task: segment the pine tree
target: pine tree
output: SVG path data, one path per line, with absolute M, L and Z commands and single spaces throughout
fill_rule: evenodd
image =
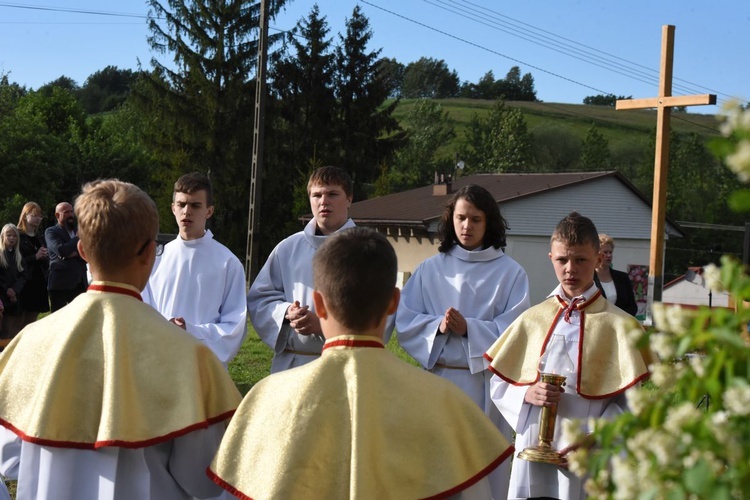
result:
M 252 142 L 254 82 L 249 78 L 256 64 L 257 40 L 253 38 L 259 24 L 259 4 L 244 0 L 206 0 L 198 2 L 182 0 L 150 0 L 149 43 L 155 52 L 171 55 L 172 63 L 164 63 L 155 58 L 151 60 L 152 70 L 136 87 L 135 96 L 141 112 L 149 116 L 151 125 L 144 133 L 163 168 L 154 177 L 162 186 L 157 198 L 166 228 L 176 230 L 173 219 L 168 212 L 173 183 L 180 174 L 199 170 L 209 176 L 214 187 L 215 213 L 213 219 L 213 229 L 217 237 L 238 255 L 244 255 L 246 240 L 247 205 Z M 284 4 L 284 0 L 276 0 L 271 9 L 273 15 Z
M 368 19 L 362 14 L 360 7 L 356 6 L 346 22 L 346 36 L 340 36 L 341 43 L 336 50 L 337 77 L 336 92 L 340 105 L 339 131 L 338 136 L 341 140 L 339 166 L 347 170 L 355 182 L 355 199 L 363 199 L 374 190 L 373 185 L 379 174 L 381 164 L 390 158 L 401 137 L 398 133 L 400 129 L 397 121 L 392 115 L 398 104 L 397 100 L 382 108 L 390 92 L 390 86 L 384 74 L 379 72 L 380 50 L 368 51 L 367 45 L 372 37 Z
M 610 168 L 611 162 L 611 157 L 607 140 L 596 127 L 594 124 L 588 130 L 586 135 L 582 143 L 581 156 L 581 166 L 582 170 L 587 171 L 606 170 Z

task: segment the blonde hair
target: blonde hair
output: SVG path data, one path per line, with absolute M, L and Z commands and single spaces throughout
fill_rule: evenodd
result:
M 15 247 L 14 245 L 16 266 L 19 272 L 23 271 L 23 261 L 20 250 L 20 236 L 18 228 L 13 223 L 5 224 L 0 232 L 0 265 L 4 268 L 8 268 L 10 264 L 6 259 L 5 252 L 8 249 L 5 244 L 4 236 L 9 231 L 14 231 L 17 237 Z
M 148 195 L 135 185 L 114 179 L 94 181 L 84 185 L 81 194 L 75 199 L 75 213 L 78 220 L 78 235 L 86 253 L 87 259 L 92 262 L 102 271 L 109 272 L 130 263 L 136 258 L 137 249 L 147 242 L 156 238 L 158 230 L 158 215 L 155 203 Z
M 614 250 L 615 246 L 614 239 L 611 237 L 603 233 L 599 233 L 599 239 L 600 247 L 608 244 L 611 245 L 613 250 Z
M 43 212 L 39 204 L 35 202 L 27 202 L 23 207 L 19 219 L 18 226 L 17 226 L 20 231 L 27 234 L 26 218 L 29 214 L 33 214 L 38 213 L 41 218 L 43 216 Z

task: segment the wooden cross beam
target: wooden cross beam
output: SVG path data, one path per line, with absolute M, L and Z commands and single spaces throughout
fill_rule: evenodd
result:
M 653 98 L 616 100 L 616 110 L 623 110 L 657 108 L 656 147 L 655 155 L 650 256 L 647 295 L 646 323 L 651 325 L 651 312 L 654 301 L 661 301 L 663 285 L 663 263 L 666 205 L 667 174 L 669 165 L 669 140 L 671 108 L 686 106 L 716 104 L 716 95 L 710 94 L 672 97 L 674 41 L 675 26 L 666 25 L 662 27 L 662 38 L 659 91 L 659 96 Z

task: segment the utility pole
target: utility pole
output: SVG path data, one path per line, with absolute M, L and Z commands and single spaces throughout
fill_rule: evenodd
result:
M 268 29 L 268 16 L 269 0 L 261 0 L 260 4 L 258 49 L 256 79 L 256 88 L 254 114 L 253 147 L 250 186 L 248 223 L 248 235 L 246 253 L 246 275 L 248 289 L 259 270 L 259 255 L 258 257 L 261 193 L 263 166 L 265 112 L 267 95 L 266 89 Z

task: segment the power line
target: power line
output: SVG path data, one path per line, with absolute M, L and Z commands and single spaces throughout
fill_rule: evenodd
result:
M 495 50 L 452 34 L 400 14 L 380 6 L 374 4 L 366 0 L 358 0 L 362 3 L 366 4 L 407 21 L 461 42 L 472 46 L 515 62 L 529 67 L 558 78 L 595 91 L 604 94 L 608 94 L 608 92 L 553 72 L 512 57 Z
M 103 16 L 120 17 L 147 19 L 151 19 L 151 17 L 147 15 L 117 12 L 99 11 L 84 9 L 67 8 L 63 7 L 36 6 L 20 4 L 6 3 L 0 3 L 0 7 L 6 7 L 32 10 L 69 13 L 95 15 Z
M 460 37 L 434 27 L 390 10 L 375 4 L 367 0 L 358 0 L 362 3 L 366 4 L 417 25 L 472 46 L 537 70 L 550 75 L 570 82 L 575 84 L 595 91 L 605 95 L 612 93 L 597 88 L 559 74 L 525 62 L 479 44 Z M 672 115 L 674 119 L 683 121 L 691 124 L 697 127 L 704 128 L 713 132 L 719 133 L 718 129 L 694 122 L 683 117 Z M 422 0 L 428 3 L 432 4 L 431 0 Z M 540 102 L 540 104 L 550 106 L 546 103 Z M 594 119 L 587 116 L 587 118 Z

